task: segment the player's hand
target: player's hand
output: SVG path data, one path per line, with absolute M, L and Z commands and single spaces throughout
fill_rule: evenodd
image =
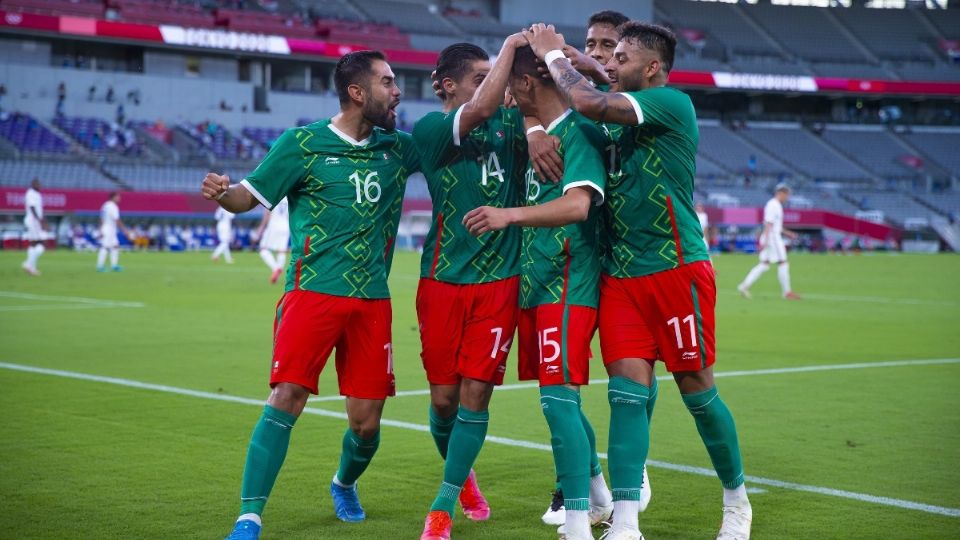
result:
M 517 107 L 517 104 L 514 98 L 508 89 L 505 89 L 503 105 L 507 109 Z
M 527 136 L 528 144 L 528 153 L 536 173 L 542 178 L 556 183 L 562 181 L 563 171 L 563 161 L 559 154 L 560 141 L 557 137 L 549 135 L 542 131 L 535 131 Z
M 571 63 L 572 67 L 585 76 L 593 80 L 595 84 L 610 84 L 610 81 L 604 70 L 604 66 L 592 57 L 588 56 L 581 51 L 570 45 L 564 45 L 562 50 Z M 551 78 L 549 68 L 544 64 L 538 66 L 538 71 L 543 78 L 547 79 Z
M 530 29 L 523 33 L 537 57 L 542 60 L 549 51 L 558 49 L 562 50 L 565 44 L 562 34 L 557 33 L 553 25 L 546 25 L 542 23 L 533 24 Z
M 503 48 L 511 47 L 515 49 L 528 45 L 528 41 L 524 34 L 525 29 L 511 35 L 506 38 L 502 47 Z
M 511 209 L 498 208 L 487 206 L 482 206 L 467 213 L 462 220 L 464 225 L 472 235 L 478 236 L 487 232 L 502 230 L 511 224 Z
M 444 94 L 440 81 L 437 80 L 437 74 L 436 70 L 431 71 L 432 87 L 434 93 L 437 97 L 442 98 Z
M 211 172 L 206 175 L 203 181 L 201 188 L 201 192 L 204 198 L 210 200 L 214 200 L 227 191 L 230 185 L 230 180 L 228 175 L 221 175 Z

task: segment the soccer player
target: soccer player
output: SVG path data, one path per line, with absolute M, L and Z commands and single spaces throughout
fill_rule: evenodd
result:
M 45 248 L 43 244 L 47 223 L 44 217 L 42 196 L 40 192 L 41 184 L 38 178 L 34 178 L 25 194 L 24 202 L 25 208 L 24 225 L 26 229 L 24 237 L 30 244 L 27 250 L 27 257 L 20 267 L 27 273 L 34 276 L 39 276 L 40 272 L 37 268 L 37 260 L 44 253 Z
M 218 240 L 218 245 L 215 249 L 211 257 L 213 261 L 217 262 L 222 254 L 227 264 L 232 264 L 233 260 L 230 250 L 230 244 L 233 235 L 232 226 L 232 222 L 235 217 L 234 213 L 228 211 L 221 207 L 218 207 L 214 214 L 214 218 L 217 222 L 216 229 Z
M 505 365 L 516 327 L 519 278 L 520 230 L 501 231 L 478 239 L 470 235 L 461 222 L 466 212 L 483 205 L 510 207 L 518 205 L 527 156 L 523 117 L 519 110 L 501 107 L 516 47 L 527 45 L 524 37 L 519 34 L 508 37 L 492 70 L 485 50 L 468 43 L 456 43 L 441 51 L 436 70 L 443 110 L 426 114 L 414 127 L 413 136 L 422 156 L 422 167 L 433 202 L 433 222 L 425 240 L 417 298 L 422 348 L 421 356 L 431 390 L 430 429 L 444 462 L 443 480 L 425 521 L 422 540 L 449 539 L 458 498 L 467 518 L 478 521 L 489 519 L 490 509 L 471 470 L 484 442 L 489 418 L 488 406 L 494 386 L 503 382 Z
M 288 200 L 284 197 L 268 211 L 265 211 L 257 232 L 259 239 L 259 255 L 271 270 L 270 283 L 276 283 L 286 266 L 286 259 L 290 244 L 290 234 Z
M 119 250 L 118 229 L 129 238 L 133 236 L 121 221 L 118 204 L 121 198 L 119 192 L 111 192 L 107 201 L 102 206 L 100 212 L 100 222 L 101 244 L 98 255 L 96 268 L 98 272 L 106 272 L 105 262 L 109 251 L 111 268 L 115 273 L 123 270 L 119 263 Z
M 588 118 L 625 125 L 619 144 L 620 170 L 608 183 L 606 204 L 610 250 L 605 260 L 601 282 L 599 324 L 602 354 L 610 377 L 608 397 L 612 411 L 608 454 L 615 509 L 608 540 L 636 540 L 642 538 L 637 521 L 643 469 L 649 445 L 648 417 L 645 411 L 655 360 L 663 360 L 677 383 L 683 401 L 691 413 L 723 487 L 722 523 L 718 539 L 749 539 L 752 511 L 746 492 L 738 439 L 732 415 L 721 399 L 714 384 L 712 365 L 715 361 L 714 315 L 716 290 L 715 278 L 693 205 L 695 160 L 699 136 L 694 108 L 688 95 L 666 85 L 674 57 L 676 37 L 664 27 L 638 22 L 623 24 L 614 57 L 605 67 L 611 79 L 617 82 L 619 93 L 601 93 L 573 68 L 562 52 L 563 38 L 551 28 L 539 23 L 526 33 L 536 54 L 546 62 L 552 76 L 575 109 Z
M 589 525 L 609 518 L 614 506 L 596 455 L 595 435 L 581 408 L 579 387 L 589 383 L 590 344 L 596 328 L 600 270 L 599 224 L 607 173 L 605 158 L 608 139 L 596 124 L 571 110 L 553 81 L 540 78 L 537 59 L 529 45 L 516 50 L 510 81 L 510 91 L 525 116 L 536 116 L 547 129 L 547 133 L 558 137 L 565 166 L 561 184 L 542 180 L 530 165 L 526 172 L 526 206 L 514 208 L 479 207 L 465 215 L 464 224 L 472 234 L 481 235 L 515 226 L 523 227 L 520 294 L 519 349 L 520 380 L 539 379 L 541 407 L 550 429 L 557 475 L 564 495 L 565 523 L 560 529 L 561 537 L 570 540 L 593 539 Z
M 792 291 L 790 281 L 789 266 L 786 249 L 782 236 L 787 236 L 792 239 L 796 239 L 798 234 L 783 228 L 783 218 L 784 214 L 783 205 L 789 199 L 791 192 L 790 188 L 785 184 L 781 183 L 776 186 L 774 196 L 764 206 L 763 227 L 759 241 L 759 264 L 752 268 L 742 283 L 738 285 L 737 290 L 746 298 L 751 299 L 750 288 L 769 268 L 771 264 L 778 264 L 778 269 L 777 273 L 784 299 L 799 300 L 800 296 Z
M 385 399 L 395 392 L 392 357 L 391 308 L 387 283 L 407 176 L 419 169 L 419 157 L 408 134 L 394 131 L 400 95 L 393 71 L 380 51 L 358 51 L 342 56 L 335 69 L 334 76 L 341 112 L 332 118 L 285 131 L 258 167 L 239 184 L 230 185 L 228 177 L 209 173 L 202 184 L 202 194 L 233 213 L 245 212 L 260 204 L 269 209 L 288 197 L 297 259 L 288 267 L 285 291 L 276 309 L 270 395 L 252 434 L 242 481 L 240 514 L 229 540 L 257 539 L 261 528 L 261 515 L 288 449 L 291 431 L 310 394 L 317 394 L 318 378 L 332 350 L 336 347 L 336 367 L 340 392 L 345 398 L 349 426 L 343 435 L 340 465 L 330 485 L 335 513 L 342 522 L 364 521 L 366 515 L 357 495 L 356 482 L 374 457 L 380 442 L 380 420 Z
M 709 234 L 709 218 L 702 203 L 698 202 L 695 206 L 695 210 L 701 229 L 703 235 L 704 243 L 709 254 L 710 246 L 708 238 Z

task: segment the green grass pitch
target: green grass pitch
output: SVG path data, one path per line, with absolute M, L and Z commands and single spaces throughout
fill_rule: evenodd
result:
M 0 252 L 0 498 L 0 538 L 223 538 L 236 518 L 241 473 L 248 439 L 267 390 L 273 309 L 281 288 L 267 284 L 267 270 L 253 253 L 240 253 L 234 266 L 211 264 L 208 254 L 125 253 L 123 273 L 94 273 L 95 255 L 56 251 L 40 258 L 41 278 L 32 278 L 19 271 L 22 252 Z M 793 283 L 804 301 L 780 301 L 775 271 L 763 276 L 750 302 L 738 296 L 733 288 L 755 261 L 754 257 L 722 255 L 718 259 L 718 372 L 742 372 L 717 381 L 722 394 L 736 416 L 747 474 L 760 480 L 753 482 L 754 538 L 960 538 L 960 362 L 960 306 L 960 258 L 953 255 L 792 256 Z M 341 524 L 334 518 L 327 486 L 336 468 L 344 420 L 310 413 L 297 422 L 288 456 L 264 515 L 264 539 L 331 538 L 416 539 L 441 475 L 441 461 L 427 432 L 414 429 L 427 423 L 428 396 L 416 394 L 389 399 L 383 418 L 412 425 L 383 427 L 381 448 L 358 488 L 369 518 L 362 524 Z M 650 469 L 653 499 L 640 524 L 649 539 L 713 538 L 720 520 L 719 480 L 678 466 L 710 468 L 709 460 L 672 382 L 663 380 L 651 433 Z M 552 457 L 543 448 L 514 446 L 489 441 L 475 464 L 481 485 L 493 506 L 491 521 L 477 525 L 458 515 L 453 533 L 460 539 L 556 538 L 554 529 L 539 522 L 553 484 Z M 425 390 L 414 309 L 418 262 L 416 254 L 398 252 L 393 273 L 395 366 L 399 391 Z M 489 435 L 515 442 L 550 444 L 534 388 L 499 390 L 493 397 Z M 584 407 L 596 427 L 601 452 L 606 448 L 608 413 L 604 383 L 584 389 Z M 12 364 L 121 379 L 122 384 L 17 370 Z M 799 371 L 789 368 L 916 360 L 949 359 L 940 363 L 910 363 Z M 343 402 L 332 399 L 309 404 L 320 411 L 342 412 Z M 330 370 L 321 376 L 321 396 L 337 394 Z M 510 363 L 507 384 L 516 383 L 515 363 Z M 595 361 L 592 376 L 605 377 L 600 361 Z M 248 398 L 227 402 L 214 397 Z

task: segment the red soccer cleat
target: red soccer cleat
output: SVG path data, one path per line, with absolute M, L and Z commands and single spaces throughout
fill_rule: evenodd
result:
M 446 512 L 437 510 L 429 512 L 426 518 L 424 529 L 419 540 L 450 540 L 451 535 L 452 521 L 451 516 Z
M 475 471 L 471 470 L 469 475 L 461 491 L 459 498 L 465 516 L 472 521 L 485 521 L 490 518 L 491 510 L 487 501 L 481 492 L 477 484 Z
M 784 299 L 791 300 L 800 300 L 801 298 L 799 295 L 791 291 L 792 292 L 789 292 L 784 295 Z
M 283 270 L 280 268 L 276 268 L 272 273 L 270 278 L 270 282 L 271 284 L 275 284 L 278 280 Z

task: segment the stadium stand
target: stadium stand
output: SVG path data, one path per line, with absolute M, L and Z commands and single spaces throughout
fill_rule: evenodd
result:
M 777 156 L 808 177 L 818 179 L 860 180 L 871 176 L 869 172 L 852 162 L 837 149 L 803 128 L 800 124 L 788 122 L 777 123 L 747 122 L 746 128 L 739 132 L 746 138 L 769 153 Z
M 456 27 L 439 13 L 435 6 L 431 9 L 428 5 L 420 3 L 393 1 L 389 0 L 355 0 L 354 4 L 372 21 L 378 23 L 392 23 L 402 30 L 410 32 L 438 35 L 454 35 L 458 33 Z
M 882 125 L 859 125 L 827 124 L 823 132 L 823 139 L 852 157 L 860 164 L 882 178 L 898 178 L 916 175 L 916 170 L 909 168 L 902 158 L 912 153 L 912 149 L 891 133 Z
M 848 197 L 859 202 L 859 206 L 864 210 L 878 210 L 884 213 L 885 219 L 894 225 L 903 226 L 907 219 L 922 219 L 929 220 L 935 213 L 929 208 L 917 202 L 910 196 L 900 192 L 851 190 L 846 193 Z
M 67 15 L 93 17 L 102 17 L 104 13 L 104 4 L 102 0 L 3 0 L 0 4 L 0 9 L 13 12 L 28 12 L 52 15 Z
M 204 168 L 109 164 L 105 168 L 110 173 L 136 190 L 145 191 L 171 191 L 196 192 L 200 183 L 209 170 Z M 230 169 L 223 172 L 236 181 L 241 180 L 250 169 Z
M 20 151 L 32 153 L 47 153 L 54 154 L 65 153 L 69 151 L 69 143 L 48 129 L 35 119 L 29 115 L 18 113 L 13 113 L 0 119 L 0 135 L 17 147 Z
M 788 18 L 782 6 L 757 5 L 741 11 L 748 17 L 760 24 L 774 39 L 782 44 L 789 52 L 802 58 L 816 58 L 824 61 L 853 62 L 862 63 L 872 60 L 857 43 L 850 39 L 844 29 L 839 26 L 828 10 L 810 7 L 791 7 Z
M 107 5 L 114 10 L 116 18 L 130 23 L 154 24 L 161 23 L 200 28 L 213 28 L 216 20 L 212 14 L 195 4 L 177 2 L 173 0 L 107 0 Z
M 941 166 L 952 174 L 960 176 L 960 128 L 951 127 L 915 126 L 903 135 L 908 142 L 918 149 L 922 156 Z
M 94 169 L 82 163 L 72 162 L 24 160 L 10 161 L 0 161 L 0 186 L 9 187 L 13 186 L 26 187 L 34 178 L 38 178 L 45 187 L 60 188 L 94 190 L 116 190 L 119 186 Z
M 129 156 L 138 156 L 142 149 L 132 129 L 119 126 L 115 123 L 109 123 L 103 120 L 95 118 L 74 118 L 61 117 L 54 119 L 53 123 L 87 148 L 96 153 L 107 154 L 111 153 Z
M 722 125 L 718 122 L 700 121 L 700 152 L 722 166 L 733 175 L 740 175 L 748 171 L 752 156 L 756 164 L 755 174 L 768 175 L 795 175 L 794 170 L 750 141 L 739 136 Z

